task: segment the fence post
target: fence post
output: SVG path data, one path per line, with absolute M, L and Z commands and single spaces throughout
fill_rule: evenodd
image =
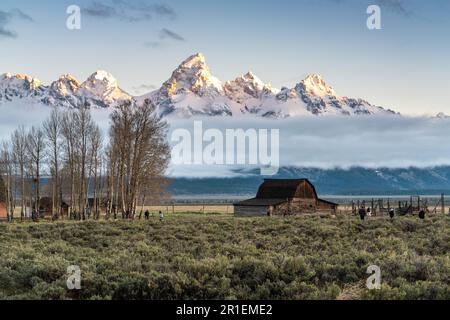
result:
M 445 197 L 443 193 L 441 195 L 441 209 L 443 214 L 445 214 Z

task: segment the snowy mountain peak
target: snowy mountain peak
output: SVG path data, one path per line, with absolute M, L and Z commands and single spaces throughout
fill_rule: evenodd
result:
M 206 95 L 209 96 L 219 94 L 223 90 L 221 81 L 212 76 L 206 63 L 204 55 L 200 53 L 191 56 L 183 62 L 173 73 L 170 79 L 165 82 L 161 91 L 161 94 L 165 97 L 169 97 L 185 92 L 192 92 L 202 96 Z
M 262 88 L 267 85 L 258 77 L 251 71 L 250 71 L 241 77 L 244 81 L 248 83 L 252 83 L 256 86 Z
M 182 62 L 181 66 L 186 68 L 190 68 L 194 67 L 205 66 L 207 69 L 205 56 L 201 53 L 195 53 L 197 54 L 192 55 Z
M 102 70 L 98 70 L 89 77 L 86 81 L 82 83 L 80 87 L 77 91 L 77 95 L 88 99 L 89 100 L 93 100 L 93 103 L 97 105 L 104 106 L 113 105 L 119 102 L 129 100 L 133 100 L 131 96 L 119 87 L 117 80 L 109 73 Z
M 253 73 L 254 72 L 250 70 L 250 72 L 249 70 L 246 74 L 245 73 L 242 77 L 246 79 L 252 80 L 256 80 L 260 81 L 260 79 Z
M 30 76 L 25 74 L 18 74 L 4 73 L 0 78 L 0 84 L 4 87 L 13 87 L 17 89 L 30 90 L 35 90 L 37 89 L 43 85 L 41 81 L 36 78 Z
M 312 74 L 307 76 L 304 80 L 302 80 L 301 84 L 303 84 L 306 92 L 313 95 L 321 97 L 328 96 L 336 96 L 336 93 L 334 89 L 326 83 L 322 76 L 317 74 Z
M 66 96 L 75 94 L 76 92 L 80 87 L 80 83 L 76 78 L 69 74 L 64 74 L 57 80 L 52 83 L 50 87 L 50 91 L 61 97 L 66 97 Z
M 224 88 L 226 95 L 232 100 L 237 102 L 241 104 L 247 101 L 247 105 L 253 103 L 248 100 L 251 99 L 259 99 L 266 95 L 275 93 L 270 84 L 266 84 L 251 71 L 239 77 L 234 80 L 226 82 Z
M 80 83 L 75 77 L 70 74 L 63 74 L 65 75 L 61 75 L 57 81 L 67 81 L 74 82 L 80 84 Z
M 95 92 L 103 92 L 111 88 L 115 88 L 119 86 L 118 85 L 117 81 L 111 74 L 107 72 L 102 70 L 98 70 L 89 77 L 88 78 L 81 86 Z

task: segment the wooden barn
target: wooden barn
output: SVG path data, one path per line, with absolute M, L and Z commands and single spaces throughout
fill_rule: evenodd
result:
M 48 197 L 42 197 L 40 200 L 39 208 L 39 212 L 41 216 L 51 215 L 52 213 L 53 202 L 52 198 Z M 63 201 L 61 203 L 61 213 L 63 216 L 67 216 L 68 214 L 69 209 L 69 205 Z
M 258 192 L 255 198 L 247 200 L 234 204 L 234 211 L 236 216 L 260 216 L 283 215 L 297 215 L 306 213 L 327 212 L 335 213 L 338 206 L 338 204 L 323 200 L 318 197 L 316 190 L 312 183 L 306 179 L 265 179 L 263 183 L 259 188 Z
M 0 220 L 6 220 L 7 218 L 7 207 L 6 203 L 2 202 L 0 202 Z

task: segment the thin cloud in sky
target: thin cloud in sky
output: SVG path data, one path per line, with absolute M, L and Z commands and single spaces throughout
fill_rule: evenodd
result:
M 400 0 L 373 0 L 367 2 L 367 5 L 376 4 L 374 5 L 379 5 L 380 7 L 402 16 L 409 17 L 413 15 L 414 11 L 406 5 L 404 1 Z M 329 1 L 337 4 L 341 4 L 348 3 L 348 0 L 329 0 Z M 352 2 L 353 0 L 349 1 Z
M 166 28 L 164 28 L 159 31 L 159 37 L 158 35 L 159 40 L 155 41 L 148 41 L 144 43 L 144 46 L 153 48 L 157 48 L 163 46 L 167 41 L 171 41 L 184 42 L 187 40 L 184 37 L 173 31 Z
M 140 1 L 110 0 L 112 1 L 93 1 L 83 9 L 84 13 L 94 18 L 105 19 L 115 19 L 120 21 L 131 22 L 149 21 L 154 19 L 155 17 L 173 20 L 177 18 L 177 14 L 175 10 L 167 4 L 161 3 L 151 3 Z M 145 47 L 157 48 L 162 46 L 168 41 L 173 41 L 184 42 L 185 38 L 174 31 L 167 28 L 160 29 L 156 40 L 151 40 L 144 43 Z
M 34 19 L 30 16 L 26 14 L 22 11 L 16 8 L 9 11 L 4 11 L 0 10 L 0 39 L 1 37 L 8 38 L 16 38 L 18 37 L 18 33 L 14 30 L 10 28 L 10 24 L 17 20 L 22 20 L 32 22 L 34 22 Z
M 94 1 L 84 8 L 83 12 L 92 17 L 106 19 L 110 18 L 128 22 L 135 22 L 151 20 L 155 17 L 158 17 L 171 19 L 175 19 L 177 15 L 174 9 L 165 4 L 159 4 L 142 2 L 118 0 L 114 0 L 109 2 Z
M 85 8 L 84 11 L 87 14 L 94 17 L 101 18 L 109 18 L 118 15 L 116 11 L 113 7 L 97 2 L 93 2 L 90 6 Z
M 160 31 L 160 38 L 163 39 L 170 39 L 184 42 L 185 40 L 182 36 L 168 29 L 164 28 Z
M 406 8 L 404 3 L 400 0 L 377 0 L 377 4 L 381 5 L 380 6 L 400 15 L 408 17 L 412 15 L 413 13 L 411 9 Z

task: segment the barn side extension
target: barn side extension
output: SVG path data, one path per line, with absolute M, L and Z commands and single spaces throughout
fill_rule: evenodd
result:
M 7 218 L 7 208 L 6 203 L 2 202 L 0 202 L 0 220 L 6 220 Z
M 319 199 L 315 188 L 309 180 L 305 179 L 265 179 L 263 183 L 259 188 L 258 192 L 255 198 L 247 200 L 234 204 L 235 216 L 252 216 L 291 215 L 297 215 L 309 213 L 324 212 L 336 213 L 338 204 L 321 199 Z

